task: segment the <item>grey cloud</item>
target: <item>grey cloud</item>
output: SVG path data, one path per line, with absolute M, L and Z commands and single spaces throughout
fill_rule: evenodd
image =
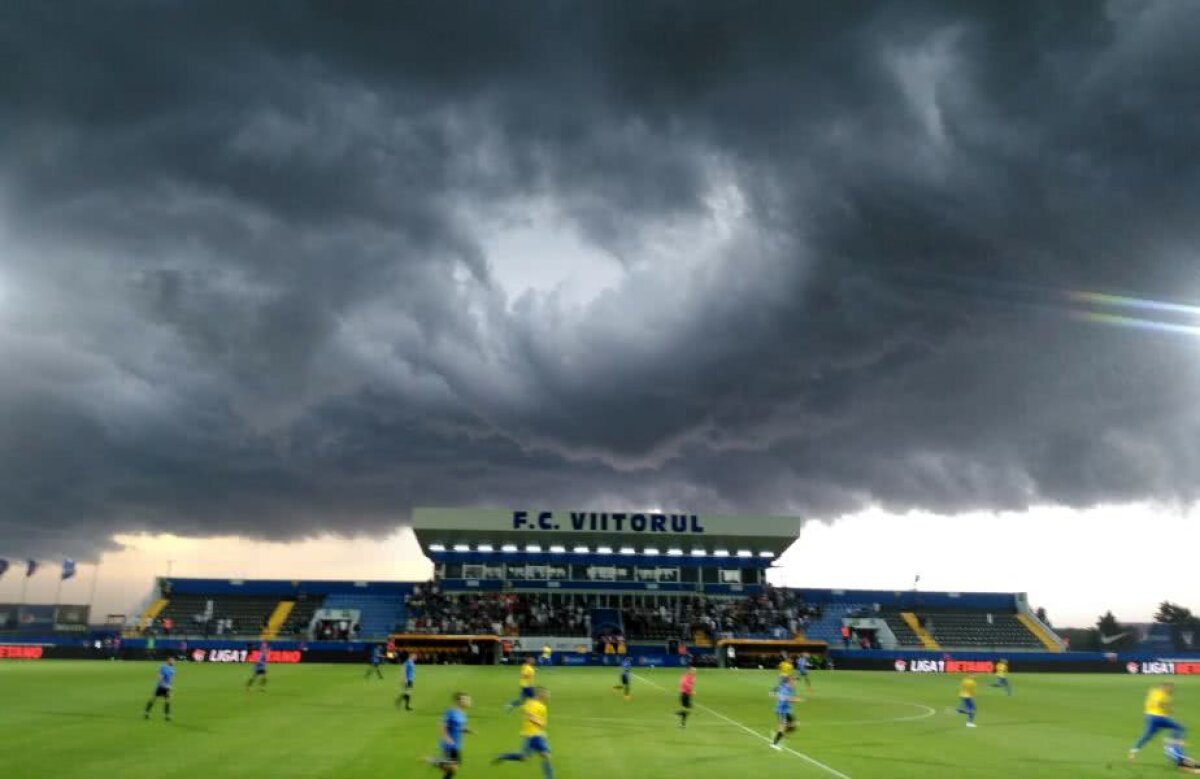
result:
M 1069 289 L 1198 301 L 1191 247 L 1196 246 L 1197 10 L 1185 4 L 896 3 L 872 5 L 662 3 L 526 4 L 518 15 L 489 3 L 229 4 L 15 5 L 0 12 L 0 332 L 0 552 L 85 554 L 115 531 L 142 530 L 294 537 L 324 530 L 382 532 L 425 503 L 606 505 L 623 502 L 835 516 L 871 504 L 945 511 L 1139 499 L 1191 501 L 1197 474 L 1196 341 L 1182 336 L 1104 327 L 1071 319 Z M 579 304 L 550 292 L 506 290 L 494 270 L 494 231 L 535 206 L 617 264 L 621 280 Z M 573 257 L 545 255 L 546 273 L 572 267 Z

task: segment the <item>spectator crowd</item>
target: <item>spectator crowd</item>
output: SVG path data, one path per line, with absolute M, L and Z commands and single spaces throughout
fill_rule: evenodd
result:
M 503 636 L 526 635 L 584 635 L 590 628 L 587 608 L 581 603 L 568 606 L 552 606 L 547 597 L 534 594 L 493 593 L 449 594 L 443 592 L 432 582 L 417 587 L 406 599 L 408 632 L 438 634 L 474 634 L 483 633 Z
M 549 595 L 536 593 L 445 593 L 431 582 L 418 586 L 406 599 L 408 632 L 433 634 L 550 635 L 572 636 L 591 635 L 590 611 L 603 606 L 597 595 L 568 596 L 565 603 L 551 604 Z M 661 601 L 655 606 L 627 606 L 620 609 L 626 634 L 633 639 L 691 639 L 698 631 L 712 639 L 751 636 L 785 638 L 802 631 L 810 619 L 819 616 L 819 610 L 803 603 L 794 591 L 767 586 L 761 594 L 739 598 L 682 597 L 673 603 Z

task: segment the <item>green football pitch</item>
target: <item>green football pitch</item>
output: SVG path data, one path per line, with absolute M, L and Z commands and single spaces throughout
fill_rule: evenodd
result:
M 1150 777 L 1174 775 L 1157 740 L 1131 765 L 1125 753 L 1141 729 L 1140 703 L 1153 679 L 1118 675 L 1017 675 L 1012 698 L 980 684 L 978 729 L 967 729 L 954 708 L 958 681 L 955 677 L 837 671 L 813 674 L 814 690 L 797 708 L 799 727 L 779 753 L 768 748 L 767 737 L 773 726 L 772 671 L 699 671 L 695 713 L 684 731 L 675 719 L 677 670 L 638 670 L 631 702 L 613 691 L 614 670 L 556 668 L 541 673 L 538 681 L 551 691 L 549 731 L 556 777 L 563 779 L 757 779 L 761 777 Z M 400 669 L 388 666 L 385 681 L 365 678 L 363 665 L 273 665 L 266 694 L 243 692 L 248 666 L 181 663 L 176 679 L 173 723 L 164 722 L 159 707 L 150 721 L 142 720 L 142 706 L 154 688 L 156 664 L 143 662 L 0 662 L 0 777 L 440 777 L 419 760 L 435 752 L 439 719 L 456 689 L 470 693 L 474 702 L 461 777 L 542 777 L 538 764 L 488 765 L 492 755 L 519 747 L 518 716 L 503 709 L 517 688 L 515 668 L 419 667 L 413 713 L 395 709 Z M 1178 716 L 1185 723 L 1200 723 L 1200 680 L 1183 679 L 1177 691 Z

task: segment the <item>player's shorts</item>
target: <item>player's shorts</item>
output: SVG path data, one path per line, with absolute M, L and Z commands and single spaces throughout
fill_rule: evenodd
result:
M 626 672 L 621 674 L 621 683 L 626 686 L 629 686 L 631 681 L 630 673 Z
M 547 738 L 543 736 L 526 737 L 524 748 L 525 754 L 550 754 L 550 747 Z
M 1145 719 L 1148 732 L 1152 734 L 1162 730 L 1170 730 L 1180 734 L 1184 733 L 1184 728 L 1172 718 L 1158 715 L 1146 715 Z
M 797 676 L 804 677 L 808 676 L 808 669 L 797 669 L 795 673 Z
M 258 667 L 256 666 L 254 670 L 254 676 L 265 676 L 267 672 L 267 667 Z
M 461 750 L 457 747 L 455 745 L 443 742 L 441 745 L 442 760 L 453 762 L 457 764 L 461 764 Z
M 975 711 L 976 706 L 974 698 L 964 697 L 960 699 L 960 705 L 963 710 L 971 712 Z
M 535 696 L 535 687 L 521 687 L 521 699 L 533 699 Z
M 791 726 L 795 722 L 793 712 L 789 709 L 785 710 L 777 710 L 777 716 L 779 720 Z
M 682 707 L 686 709 L 691 708 L 692 704 L 692 698 L 691 694 L 687 693 L 680 693 L 680 702 Z
M 171 693 L 171 688 L 163 685 L 158 685 L 155 690 L 154 697 L 158 697 L 169 698 Z
M 414 688 L 415 684 L 413 680 L 410 679 L 405 681 L 404 686 L 404 690 L 411 690 Z

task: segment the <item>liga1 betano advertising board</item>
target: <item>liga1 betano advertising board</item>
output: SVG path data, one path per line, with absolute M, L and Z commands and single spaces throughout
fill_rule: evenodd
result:
M 1160 676 L 1200 676 L 1200 658 L 1163 658 L 1079 652 L 1075 653 L 1015 653 L 1003 656 L 1013 673 L 1111 673 Z M 899 654 L 840 652 L 831 652 L 834 668 L 841 670 L 872 670 L 911 674 L 992 675 L 1001 656 L 997 654 L 994 659 L 957 659 L 952 656 L 938 658 Z

